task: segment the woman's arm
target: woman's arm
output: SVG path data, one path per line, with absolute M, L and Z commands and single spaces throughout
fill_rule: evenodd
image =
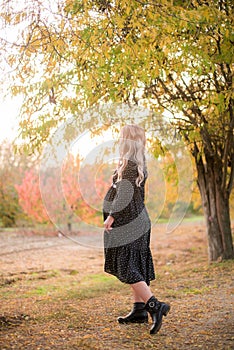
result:
M 138 172 L 136 166 L 131 166 L 127 165 L 123 172 L 122 176 L 122 180 L 116 183 L 116 195 L 112 203 L 109 214 L 109 217 L 111 217 L 114 219 L 112 222 L 116 219 L 121 215 L 121 211 L 123 211 L 128 205 L 131 201 L 133 197 L 134 193 L 135 182 L 138 175 Z

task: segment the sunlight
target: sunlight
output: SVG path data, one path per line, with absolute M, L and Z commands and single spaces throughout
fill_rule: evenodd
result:
M 21 102 L 22 102 L 20 97 L 16 97 L 12 98 L 10 97 L 4 98 L 2 95 L 0 98 L 0 141 L 7 139 L 11 141 L 17 136 L 19 124 L 18 123 L 18 119 L 20 107 Z

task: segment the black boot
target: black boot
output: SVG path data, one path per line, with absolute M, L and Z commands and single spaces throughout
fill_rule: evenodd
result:
M 127 316 L 123 317 L 118 317 L 118 322 L 121 323 L 147 323 L 148 321 L 148 314 L 146 310 L 145 309 L 145 303 L 141 302 L 135 302 L 131 311 Z
M 160 329 L 162 324 L 162 320 L 163 316 L 166 316 L 170 310 L 170 305 L 167 304 L 163 302 L 158 301 L 153 295 L 147 302 L 145 306 L 145 309 L 150 313 L 153 323 L 153 324 L 150 330 L 150 334 L 154 334 L 158 332 Z

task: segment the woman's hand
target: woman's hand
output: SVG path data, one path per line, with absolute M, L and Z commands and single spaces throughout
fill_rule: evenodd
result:
M 112 227 L 111 227 L 114 221 L 114 218 L 113 217 L 109 215 L 105 221 L 104 223 L 104 227 L 106 231 L 108 231 L 112 230 Z

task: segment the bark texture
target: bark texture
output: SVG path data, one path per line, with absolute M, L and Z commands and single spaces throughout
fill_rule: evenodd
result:
M 194 153 L 198 176 L 198 184 L 202 200 L 203 207 L 206 220 L 208 244 L 209 261 L 214 261 L 226 259 L 233 259 L 234 257 L 232 234 L 231 227 L 229 203 L 229 198 L 230 194 L 229 191 L 222 188 L 222 164 L 216 155 L 211 156 L 206 151 L 204 157 L 200 157 L 195 144 Z

